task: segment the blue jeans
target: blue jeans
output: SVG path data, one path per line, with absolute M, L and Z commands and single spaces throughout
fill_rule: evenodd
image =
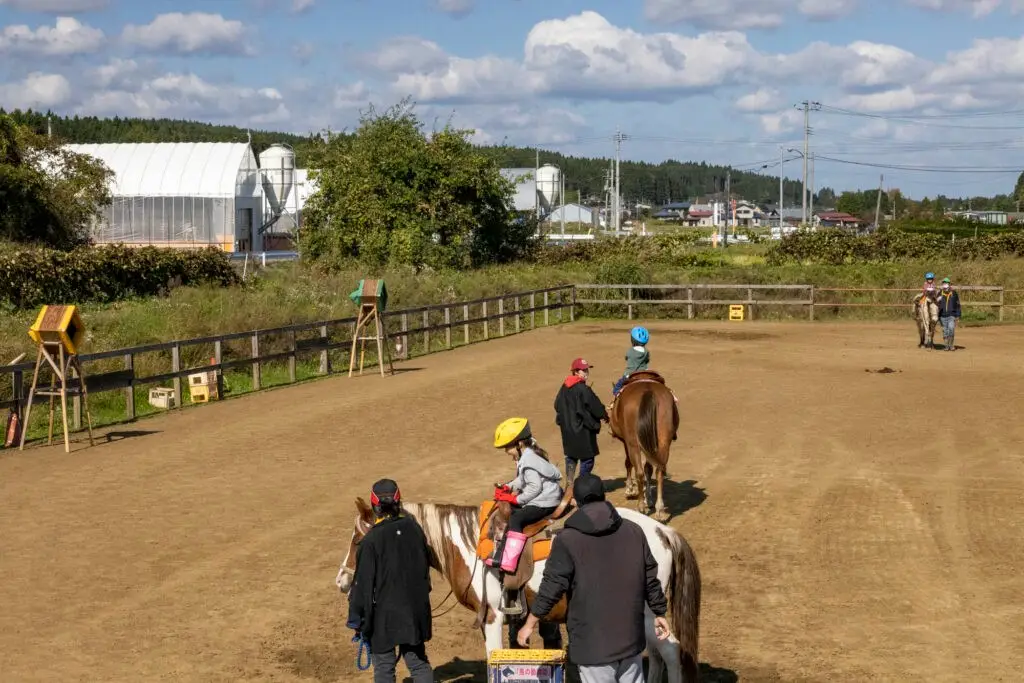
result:
M 951 316 L 948 317 L 940 317 L 939 321 L 942 328 L 945 344 L 948 349 L 954 349 L 954 341 L 956 318 Z
M 623 385 L 627 381 L 627 376 L 623 375 L 625 376 L 620 377 L 618 381 L 613 385 L 613 396 L 617 396 L 620 392 Z
M 592 458 L 580 461 L 573 458 L 566 457 L 565 462 L 567 478 L 570 479 L 575 479 L 577 467 L 579 467 L 579 475 L 581 476 L 591 473 L 594 466 L 594 458 Z

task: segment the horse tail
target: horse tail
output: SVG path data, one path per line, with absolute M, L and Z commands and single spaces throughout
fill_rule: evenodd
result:
M 642 395 L 638 411 L 637 435 L 642 450 L 647 458 L 655 459 L 659 451 L 658 426 L 658 408 L 656 391 L 648 390 Z
M 681 535 L 676 534 L 672 541 L 672 569 L 669 577 L 672 630 L 679 641 L 681 665 L 684 683 L 697 683 L 699 676 L 699 627 L 701 600 L 701 577 L 696 558 L 691 547 Z

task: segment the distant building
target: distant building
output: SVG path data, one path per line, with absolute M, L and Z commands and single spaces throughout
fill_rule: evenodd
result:
M 506 168 L 499 170 L 503 177 L 515 183 L 515 188 L 513 198 L 513 206 L 516 211 L 535 211 L 538 206 L 538 185 L 535 178 L 536 168 Z
M 814 223 L 816 227 L 835 228 L 846 228 L 859 230 L 865 226 L 865 221 L 847 213 L 841 212 L 821 212 L 814 215 Z
M 598 216 L 598 212 L 588 207 L 575 203 L 570 203 L 564 206 L 557 207 L 544 218 L 545 222 L 554 225 L 562 223 L 564 215 L 564 223 L 580 223 L 591 226 L 598 226 L 603 223 Z

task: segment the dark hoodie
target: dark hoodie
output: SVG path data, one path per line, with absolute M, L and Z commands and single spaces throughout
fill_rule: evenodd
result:
M 645 648 L 644 608 L 647 604 L 657 617 L 667 614 L 667 602 L 657 575 L 658 567 L 640 526 L 622 518 L 610 503 L 601 501 L 585 504 L 565 522 L 565 529 L 556 535 L 537 596 L 531 607 L 531 613 L 539 618 L 545 617 L 564 594 L 568 600 L 567 625 L 570 661 L 580 666 L 596 666 L 620 661 L 640 654 Z
M 597 436 L 601 428 L 601 421 L 608 418 L 606 409 L 592 389 L 578 375 L 570 375 L 560 388 L 555 400 L 556 423 L 560 427 L 565 457 L 577 460 L 590 460 L 599 454 Z

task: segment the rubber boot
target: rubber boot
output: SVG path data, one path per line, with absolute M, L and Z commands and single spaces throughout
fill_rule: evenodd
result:
M 514 574 L 517 570 L 520 557 L 525 547 L 527 538 L 523 533 L 507 530 L 500 568 L 503 574 Z M 521 615 L 524 611 L 523 607 L 518 598 L 520 591 L 505 591 L 503 604 L 500 609 L 505 615 Z
M 571 489 L 574 481 L 577 467 L 577 461 L 569 458 L 565 458 L 566 482 L 565 489 Z

